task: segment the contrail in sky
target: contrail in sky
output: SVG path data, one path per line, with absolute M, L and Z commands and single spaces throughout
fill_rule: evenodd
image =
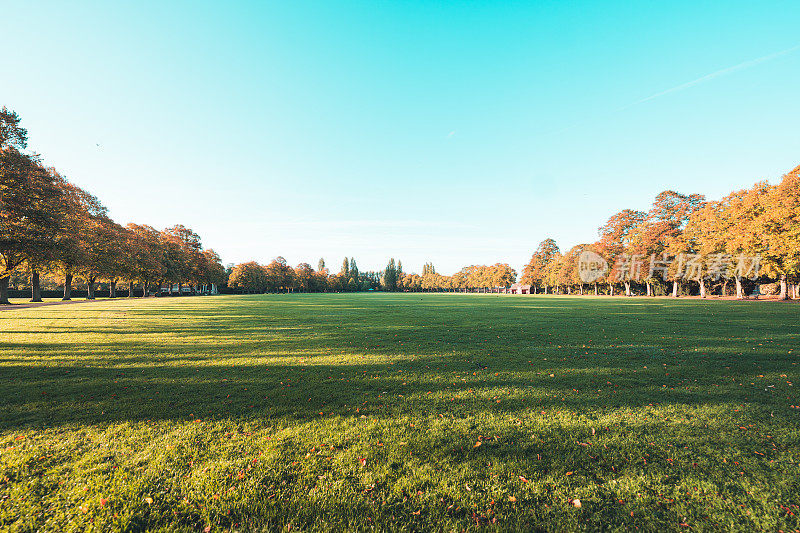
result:
M 625 109 L 632 106 L 643 103 L 668 94 L 692 87 L 715 78 L 738 71 L 746 69 L 800 49 L 800 43 L 790 48 L 771 54 L 716 71 L 696 79 L 665 90 L 659 92 L 631 103 L 618 109 L 619 110 Z
M 725 75 L 752 67 L 784 55 L 791 53 L 800 49 L 800 44 L 794 46 L 781 51 L 737 64 L 708 74 L 696 79 L 659 92 L 625 105 L 614 110 L 599 114 L 594 117 L 588 117 L 584 120 L 575 123 L 557 130 L 544 133 L 538 137 L 556 135 L 575 128 L 592 120 L 596 120 L 604 117 L 607 118 L 619 112 L 640 104 L 647 102 L 665 95 L 686 89 Z

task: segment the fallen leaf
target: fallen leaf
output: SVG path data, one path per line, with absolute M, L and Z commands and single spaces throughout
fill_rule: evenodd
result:
M 513 496 L 509 496 L 508 499 L 509 502 L 516 502 L 517 500 L 517 498 Z

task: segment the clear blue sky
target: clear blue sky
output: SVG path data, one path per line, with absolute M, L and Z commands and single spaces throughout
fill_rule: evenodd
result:
M 344 254 L 356 257 L 361 270 L 382 268 L 391 255 L 402 260 L 406 271 L 419 271 L 426 260 L 448 274 L 467 264 L 507 262 L 519 270 L 541 239 L 553 236 L 563 248 L 596 239 L 596 228 L 622 207 L 646 209 L 657 192 L 669 188 L 715 198 L 764 178 L 775 178 L 800 163 L 800 2 L 770 2 L 342 2 L 8 2 L 3 5 L 0 103 L 19 112 L 30 134 L 30 147 L 78 184 L 98 195 L 117 221 L 190 226 L 229 263 L 285 256 L 291 264 L 323 258 L 337 270 Z

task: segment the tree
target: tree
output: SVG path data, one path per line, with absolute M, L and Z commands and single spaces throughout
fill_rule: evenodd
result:
M 768 193 L 770 186 L 767 182 L 759 182 L 749 189 L 734 192 L 722 199 L 723 206 L 721 219 L 722 229 L 727 245 L 727 252 L 733 255 L 744 257 L 760 255 L 763 251 L 764 243 L 760 235 L 761 228 L 759 221 L 763 214 L 766 205 L 763 199 Z M 744 298 L 742 280 L 747 274 L 743 269 L 736 268 L 734 278 L 736 285 L 737 298 Z
M 127 229 L 115 223 L 114 228 L 116 233 L 115 238 L 115 248 L 113 252 L 113 261 L 109 261 L 106 278 L 109 283 L 110 298 L 115 298 L 117 285 L 120 280 L 128 280 L 129 284 L 129 296 L 133 297 L 133 286 L 136 275 L 136 270 L 134 252 L 131 245 L 133 244 Z
M 268 288 L 277 292 L 284 289 L 288 291 L 293 282 L 294 276 L 293 269 L 289 266 L 284 258 L 279 256 L 273 260 L 270 264 L 265 267 L 268 283 Z
M 0 150 L 4 151 L 7 149 L 14 149 L 18 151 L 24 150 L 27 146 L 27 130 L 19 125 L 21 120 L 16 112 L 9 110 L 4 106 L 0 112 Z
M 489 268 L 490 275 L 489 286 L 492 287 L 501 287 L 508 288 L 516 281 L 517 275 L 516 271 L 507 264 L 505 263 L 497 263 Z
M 300 291 L 305 292 L 309 292 L 313 289 L 314 279 L 314 271 L 308 263 L 300 263 L 294 270 L 297 284 Z
M 764 209 L 756 221 L 756 232 L 760 237 L 761 242 L 759 247 L 767 272 L 778 278 L 780 285 L 780 299 L 788 299 L 788 279 L 796 282 L 800 273 L 800 167 L 799 165 L 782 177 L 781 183 L 773 187 L 769 187 L 761 197 Z
M 546 271 L 548 265 L 556 255 L 560 254 L 559 248 L 553 239 L 548 238 L 540 242 L 530 261 L 523 269 L 522 283 L 542 286 L 546 294 L 548 285 L 545 281 Z
M 87 284 L 87 299 L 94 299 L 97 280 L 111 275 L 116 270 L 118 260 L 116 253 L 122 242 L 122 228 L 105 215 L 99 215 L 88 219 L 87 226 L 84 230 L 86 234 L 86 242 L 87 262 L 81 266 L 80 272 Z
M 234 266 L 229 278 L 228 285 L 233 288 L 242 290 L 248 293 L 261 293 L 265 292 L 268 285 L 267 275 L 264 267 L 253 261 Z
M 32 301 L 41 301 L 39 289 L 39 270 L 50 260 L 54 250 L 54 244 L 63 214 L 63 206 L 60 175 L 48 172 L 41 166 L 38 156 L 29 156 L 21 153 L 27 146 L 27 130 L 20 126 L 20 116 L 4 107 L 0 111 L 0 304 L 8 304 L 8 284 L 11 273 L 26 260 L 31 273 Z
M 27 259 L 32 270 L 39 268 L 41 263 L 51 259 L 55 241 L 63 224 L 65 205 L 60 178 L 44 169 L 39 163 L 38 158 L 22 154 L 13 146 L 6 146 L 0 152 L 0 304 L 8 304 L 8 284 L 11 273 Z M 13 140 L 15 134 L 6 132 L 1 135 Z
M 200 267 L 197 282 L 200 285 L 220 285 L 226 280 L 226 271 L 221 262 L 220 256 L 212 249 L 200 251 L 199 259 Z
M 572 288 L 577 285 L 579 289 L 579 294 L 583 295 L 584 287 L 584 283 L 580 276 L 578 268 L 579 255 L 589 246 L 585 244 L 580 244 L 573 247 L 560 258 L 560 263 L 557 276 L 558 283 L 567 287 L 568 294 L 572 294 Z
M 383 282 L 384 290 L 389 291 L 393 291 L 397 290 L 398 281 L 398 277 L 396 264 L 394 258 L 391 258 L 389 262 L 384 270 L 383 278 Z
M 643 212 L 629 209 L 625 209 L 610 217 L 606 224 L 597 229 L 601 238 L 596 245 L 610 262 L 616 262 L 614 270 L 609 277 L 609 284 L 613 294 L 613 287 L 610 281 L 622 281 L 625 287 L 627 297 L 631 295 L 631 279 L 630 272 L 623 269 L 623 254 L 632 254 L 634 241 L 632 238 L 636 233 L 637 228 L 644 223 L 647 215 Z
M 63 300 L 70 300 L 73 279 L 89 261 L 87 250 L 88 246 L 86 229 L 93 217 L 98 217 L 106 214 L 106 209 L 97 198 L 86 191 L 64 180 L 63 187 L 65 206 L 65 214 L 62 227 L 56 238 L 56 251 L 52 267 L 63 277 L 64 285 Z
M 64 195 L 65 187 L 65 179 L 52 168 L 45 169 L 37 162 L 32 171 L 40 174 L 42 182 L 46 186 L 40 191 L 49 199 L 47 208 L 49 209 L 53 224 L 47 227 L 40 226 L 41 232 L 38 237 L 38 242 L 32 243 L 25 252 L 25 256 L 30 282 L 32 302 L 41 302 L 40 274 L 46 270 L 56 258 L 58 250 L 58 240 L 63 231 L 67 207 Z
M 143 292 L 143 298 L 147 296 L 149 284 L 154 281 L 162 278 L 165 272 L 164 257 L 164 251 L 161 245 L 160 232 L 148 225 L 139 225 L 130 223 L 127 227 L 128 244 L 131 251 L 131 284 L 136 279 L 142 284 Z
M 683 233 L 686 246 L 692 253 L 704 259 L 703 263 L 707 262 L 707 258 L 725 255 L 726 242 L 722 222 L 724 214 L 724 206 L 722 202 L 714 201 L 705 204 L 691 215 Z M 699 280 L 701 298 L 706 296 L 705 268 Z M 726 277 L 729 272 L 725 272 Z
M 356 291 L 360 289 L 358 282 L 359 280 L 359 271 L 355 259 L 351 257 L 350 260 L 350 265 L 348 277 L 348 285 L 352 291 Z M 349 280 L 353 280 L 353 284 L 350 284 Z
M 198 255 L 202 247 L 199 235 L 185 226 L 179 224 L 164 230 L 168 246 L 167 250 L 168 256 L 167 260 L 168 268 L 168 273 L 172 275 L 171 281 L 177 281 L 180 292 L 184 283 L 196 279 L 196 268 Z

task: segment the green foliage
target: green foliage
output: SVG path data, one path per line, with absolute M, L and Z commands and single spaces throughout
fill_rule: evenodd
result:
M 387 291 L 393 291 L 397 290 L 398 286 L 399 277 L 398 276 L 398 270 L 394 258 L 391 258 L 384 271 L 382 281 L 383 289 Z

